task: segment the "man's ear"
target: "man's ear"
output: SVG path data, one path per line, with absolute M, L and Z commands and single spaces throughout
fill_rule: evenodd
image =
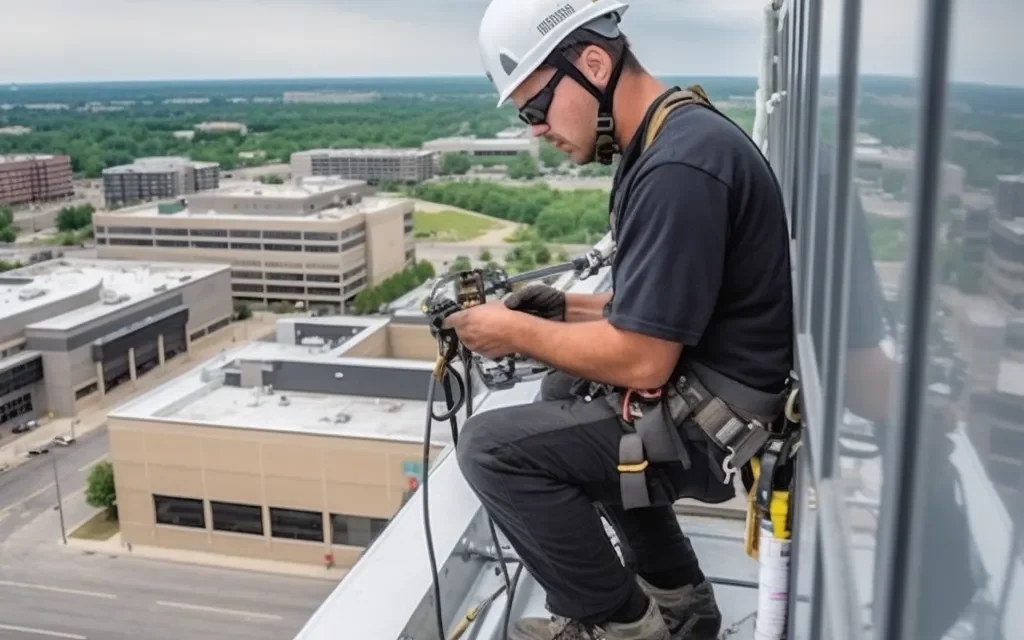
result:
M 614 65 L 612 60 L 608 53 L 600 47 L 595 45 L 588 45 L 583 51 L 580 57 L 580 62 L 581 70 L 584 74 L 599 90 L 603 91 L 607 86 L 613 70 Z

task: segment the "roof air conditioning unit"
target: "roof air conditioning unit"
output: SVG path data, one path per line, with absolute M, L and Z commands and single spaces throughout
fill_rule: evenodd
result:
M 28 300 L 40 297 L 46 294 L 48 290 L 40 288 L 35 287 L 31 288 L 27 288 L 20 290 L 18 296 L 20 300 Z
M 334 416 L 334 423 L 343 424 L 347 423 L 351 420 L 351 416 L 348 413 L 340 412 Z
M 288 406 L 290 405 L 290 401 L 286 395 L 281 395 L 279 401 L 279 405 L 282 406 Z

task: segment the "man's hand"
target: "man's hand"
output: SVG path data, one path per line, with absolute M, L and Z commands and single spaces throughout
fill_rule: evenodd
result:
M 505 306 L 510 309 L 527 313 L 546 319 L 564 321 L 566 317 L 566 296 L 564 292 L 544 284 L 532 284 L 522 288 L 508 296 L 504 301 Z
M 444 321 L 443 328 L 454 328 L 462 343 L 471 351 L 491 359 L 506 356 L 517 351 L 510 342 L 514 333 L 513 326 L 516 312 L 509 309 L 500 300 L 469 308 L 451 315 Z

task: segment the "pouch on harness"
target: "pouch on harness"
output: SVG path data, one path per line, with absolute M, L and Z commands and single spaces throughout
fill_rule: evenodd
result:
M 736 381 L 694 361 L 686 361 L 681 375 L 661 389 L 644 391 L 631 389 L 611 391 L 604 396 L 615 407 L 624 430 L 620 443 L 618 468 L 624 509 L 651 506 L 646 471 L 649 463 L 681 462 L 686 469 L 690 467 L 688 449 L 680 430 L 685 421 L 691 420 L 714 446 L 726 454 L 721 466 L 713 465 L 722 483 L 731 484 L 735 473 L 757 455 L 770 436 L 772 427 L 782 416 L 789 393 L 788 387 L 779 393 L 766 393 Z M 653 143 L 670 112 L 681 106 L 700 105 L 722 115 L 712 104 L 702 87 L 696 85 L 671 94 L 658 105 L 646 130 L 643 147 L 644 152 Z M 610 220 L 613 240 L 615 236 L 616 220 L 614 211 Z

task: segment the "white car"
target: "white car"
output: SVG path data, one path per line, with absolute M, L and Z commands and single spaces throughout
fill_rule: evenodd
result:
M 76 440 L 74 438 L 66 435 L 61 435 L 54 438 L 53 443 L 57 445 L 64 446 L 68 446 Z

